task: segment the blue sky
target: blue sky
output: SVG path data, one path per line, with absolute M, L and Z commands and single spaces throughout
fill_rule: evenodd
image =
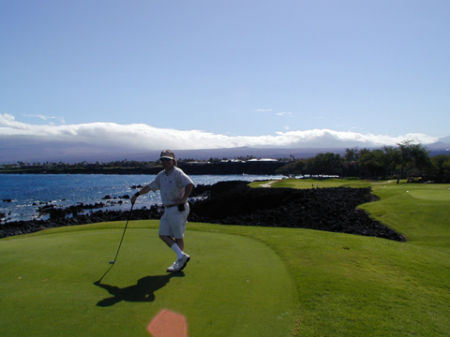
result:
M 149 149 L 158 147 L 201 148 L 240 146 L 331 146 L 346 136 L 362 145 L 383 144 L 390 145 L 407 138 L 429 144 L 450 134 L 450 1 L 381 0 L 373 1 L 292 0 L 264 1 L 177 1 L 24 1 L 0 0 L 0 139 L 5 143 L 19 139 L 42 140 L 54 142 L 98 142 L 102 139 L 116 140 L 132 148 Z

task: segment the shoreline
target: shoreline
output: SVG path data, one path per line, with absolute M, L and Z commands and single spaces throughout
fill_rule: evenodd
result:
M 278 162 L 230 162 L 208 163 L 180 163 L 179 168 L 189 175 L 234 175 L 238 174 L 261 175 L 277 175 L 276 170 L 286 165 L 286 163 Z M 59 168 L 39 167 L 21 168 L 4 170 L 0 170 L 0 174 L 99 174 L 140 175 L 156 175 L 163 169 L 161 166 L 151 167 L 103 167 L 76 167 L 71 168 L 67 167 Z
M 383 238 L 402 242 L 407 241 L 405 237 L 381 223 L 370 218 L 368 214 L 356 206 L 364 203 L 377 200 L 369 188 L 328 188 L 299 190 L 284 188 L 271 188 L 253 189 L 247 186 L 248 182 L 242 181 L 218 182 L 213 185 L 198 185 L 194 190 L 192 196 L 191 211 L 188 218 L 188 222 L 199 222 L 227 225 L 303 228 Z M 51 210 L 49 220 L 36 220 L 8 222 L 0 226 L 0 238 L 30 233 L 49 228 L 115 221 L 160 219 L 164 210 L 160 204 L 155 204 L 148 208 L 144 207 L 140 209 L 124 211 L 103 210 L 81 213 L 81 209 L 74 206 L 63 208 L 55 208 Z

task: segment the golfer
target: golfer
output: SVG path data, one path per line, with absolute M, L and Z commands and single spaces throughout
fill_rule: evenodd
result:
M 169 150 L 161 151 L 160 160 L 164 169 L 156 177 L 151 183 L 145 186 L 130 199 L 133 206 L 138 196 L 154 191 L 160 190 L 162 202 L 166 210 L 160 220 L 159 236 L 177 255 L 177 260 L 166 270 L 169 272 L 177 272 L 183 270 L 191 257 L 184 252 L 184 235 L 186 227 L 189 210 L 188 198 L 194 186 L 193 181 L 180 169 L 176 165 L 175 154 Z

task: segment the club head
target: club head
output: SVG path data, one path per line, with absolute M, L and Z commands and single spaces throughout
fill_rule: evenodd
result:
M 113 260 L 108 263 L 110 264 L 114 264 L 116 262 Z

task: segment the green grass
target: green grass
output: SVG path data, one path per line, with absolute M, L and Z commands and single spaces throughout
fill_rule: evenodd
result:
M 130 223 L 117 263 L 104 278 L 101 287 L 93 285 L 109 268 L 107 262 L 114 257 L 123 228 L 123 222 L 59 228 L 28 235 L 0 240 L 0 336 L 149 336 L 144 327 L 161 309 L 166 308 L 185 315 L 188 323 L 189 336 L 380 336 L 450 336 L 450 210 L 449 205 L 450 185 L 430 185 L 333 179 L 324 181 L 285 180 L 272 184 L 277 187 L 310 188 L 313 183 L 319 187 L 338 186 L 371 187 L 382 200 L 360 206 L 376 218 L 407 236 L 409 242 L 403 243 L 383 239 L 303 229 L 247 227 L 189 223 L 187 233 L 187 252 L 193 256 L 183 276 L 169 277 L 165 270 L 175 256 L 157 237 L 157 221 L 134 221 Z
M 283 180 L 267 181 L 257 181 L 250 183 L 250 187 L 260 187 L 265 184 L 272 182 L 270 187 L 289 188 L 295 188 L 300 189 L 328 187 L 367 187 L 372 186 L 370 182 L 365 180 L 349 179 L 281 179 Z
M 388 183 L 376 185 L 373 188 L 374 193 L 382 199 L 379 202 L 366 204 L 360 207 L 366 209 L 375 218 L 387 224 L 392 228 L 404 234 L 408 239 L 408 243 L 419 246 L 432 248 L 434 250 L 440 250 L 450 254 L 450 184 L 402 184 Z
M 193 257 L 184 275 L 169 274 L 164 271 L 175 260 L 175 254 L 160 241 L 157 235 L 157 221 L 131 222 L 116 263 L 103 279 L 100 286 L 93 285 L 110 268 L 108 263 L 114 256 L 122 231 L 116 224 L 59 228 L 37 234 L 2 240 L 0 247 L 1 262 L 0 291 L 2 295 L 0 303 L 0 336 L 147 336 L 146 326 L 159 311 L 166 308 L 186 316 L 191 336 L 268 336 L 278 331 L 285 335 L 289 334 L 297 305 L 297 298 L 294 285 L 280 257 L 262 243 L 243 236 L 195 231 L 189 233 L 189 252 Z

